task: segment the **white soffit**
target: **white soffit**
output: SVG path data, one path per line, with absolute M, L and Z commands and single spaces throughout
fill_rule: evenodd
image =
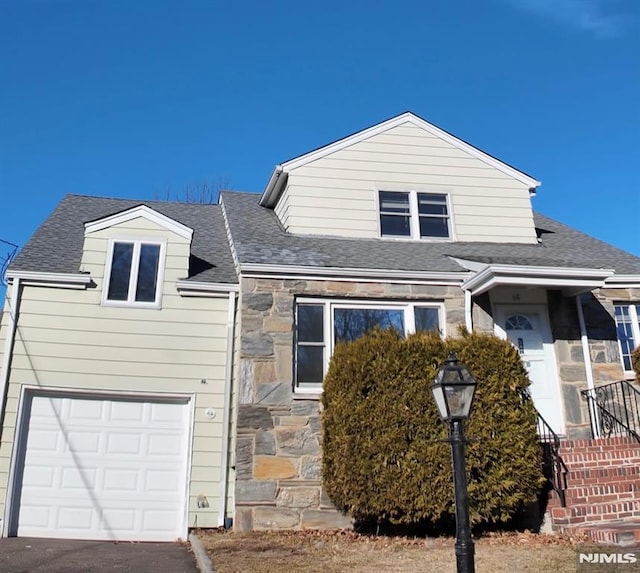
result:
M 406 112 L 400 115 L 310 152 L 276 166 L 261 198 L 260 205 L 270 207 L 275 204 L 283 188 L 287 173 L 292 170 L 391 129 L 407 123 L 420 128 L 478 159 L 522 183 L 532 190 L 541 185 L 539 181 L 473 146 L 410 112 Z
M 170 231 L 190 241 L 194 230 L 172 219 L 145 205 L 140 205 L 131 209 L 91 222 L 85 223 L 85 236 L 98 231 L 141 217 Z
M 552 287 L 566 290 L 574 294 L 587 291 L 604 286 L 606 280 L 613 276 L 614 271 L 610 269 L 574 268 L 570 267 L 551 267 L 508 265 L 489 265 L 463 283 L 462 288 L 469 291 L 474 295 L 479 295 L 497 286 L 511 285 L 530 286 Z

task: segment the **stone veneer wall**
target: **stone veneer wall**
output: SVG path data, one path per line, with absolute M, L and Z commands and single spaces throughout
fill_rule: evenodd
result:
M 295 296 L 320 296 L 338 298 L 441 301 L 445 306 L 447 334 L 455 334 L 458 326 L 464 323 L 464 297 L 458 287 L 329 281 L 259 279 L 243 278 L 241 282 L 240 303 L 240 370 L 238 396 L 236 459 L 235 512 L 234 528 L 239 531 L 286 528 L 290 529 L 351 527 L 351 521 L 336 511 L 323 490 L 321 480 L 321 405 L 318 396 L 300 396 L 293 393 L 293 334 L 294 300 Z
M 549 310 L 561 385 L 566 424 L 567 436 L 572 439 L 591 438 L 587 403 L 579 393 L 587 388 L 587 381 L 576 302 L 574 297 L 563 297 L 560 291 L 549 291 Z M 640 289 L 600 289 L 582 295 L 582 305 L 589 342 L 589 349 L 594 382 L 596 386 L 623 379 L 624 375 L 622 367 L 615 323 L 613 303 L 617 301 L 640 300 Z

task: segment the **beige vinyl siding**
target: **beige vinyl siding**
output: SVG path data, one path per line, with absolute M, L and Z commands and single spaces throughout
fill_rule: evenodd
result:
M 222 453 L 224 395 L 228 326 L 228 297 L 224 292 L 217 298 L 181 297 L 175 287 L 175 280 L 187 276 L 189 247 L 188 240 L 141 219 L 94 233 L 86 238 L 81 270 L 90 273 L 95 286 L 82 291 L 30 286 L 23 287 L 8 393 L 6 415 L 0 447 L 0 501 L 4 502 L 21 385 L 130 392 L 169 393 L 191 395 L 195 398 L 189 502 L 188 527 L 217 527 L 218 522 Z M 160 309 L 101 306 L 105 262 L 111 237 L 122 239 L 139 237 L 167 240 L 162 303 Z M 198 495 L 206 496 L 209 508 L 197 508 Z M 216 415 L 212 420 L 205 415 L 207 408 L 214 408 Z
M 461 241 L 480 241 L 536 243 L 536 237 L 528 187 L 521 182 L 416 126 L 406 123 L 290 171 L 286 188 L 274 210 L 287 230 L 292 233 L 374 238 L 379 236 L 378 189 L 444 193 L 449 193 L 455 240 Z

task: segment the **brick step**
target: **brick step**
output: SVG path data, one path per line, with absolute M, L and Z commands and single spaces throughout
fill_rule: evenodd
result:
M 637 464 L 640 463 L 640 448 L 636 448 L 636 451 L 623 450 L 596 452 L 576 453 L 578 452 L 560 452 L 561 459 L 569 469 L 576 467 L 597 467 L 601 466 Z
M 576 527 L 568 528 L 569 530 L 584 534 L 590 540 L 598 544 L 613 545 L 624 547 L 640 547 L 640 520 L 634 521 L 624 521 L 604 523 L 600 525 L 585 527 Z
M 635 483 L 640 484 L 640 464 L 636 465 L 619 465 L 605 466 L 594 468 L 570 468 L 566 476 L 567 486 L 572 487 L 599 485 L 605 483 L 617 482 L 618 483 Z
M 640 445 L 634 437 L 624 437 L 602 438 L 593 439 L 563 440 L 560 444 L 560 453 L 590 453 L 608 451 L 638 451 Z
M 565 497 L 568 504 L 593 503 L 614 501 L 619 500 L 640 499 L 640 480 L 636 481 L 632 481 L 616 482 L 587 485 L 582 486 L 570 485 L 565 492 Z
M 595 523 L 609 522 L 625 520 L 640 520 L 640 500 L 624 500 L 620 501 L 616 501 L 596 503 L 582 503 L 570 505 L 566 507 L 551 507 L 550 511 L 552 520 L 554 527 L 585 526 Z

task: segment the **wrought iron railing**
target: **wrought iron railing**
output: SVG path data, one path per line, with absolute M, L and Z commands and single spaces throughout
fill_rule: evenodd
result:
M 628 436 L 634 438 L 640 443 L 640 391 L 632 384 L 626 380 L 622 380 L 580 392 L 587 401 L 592 435 L 594 438 L 601 437 Z
M 566 507 L 566 497 L 565 492 L 567 488 L 567 482 L 566 478 L 568 470 L 559 452 L 560 446 L 560 438 L 536 409 L 537 421 L 537 431 L 542 452 L 542 466 L 543 474 L 549 485 L 557 494 L 562 507 Z M 532 401 L 529 391 L 525 390 L 522 395 L 523 399 Z

